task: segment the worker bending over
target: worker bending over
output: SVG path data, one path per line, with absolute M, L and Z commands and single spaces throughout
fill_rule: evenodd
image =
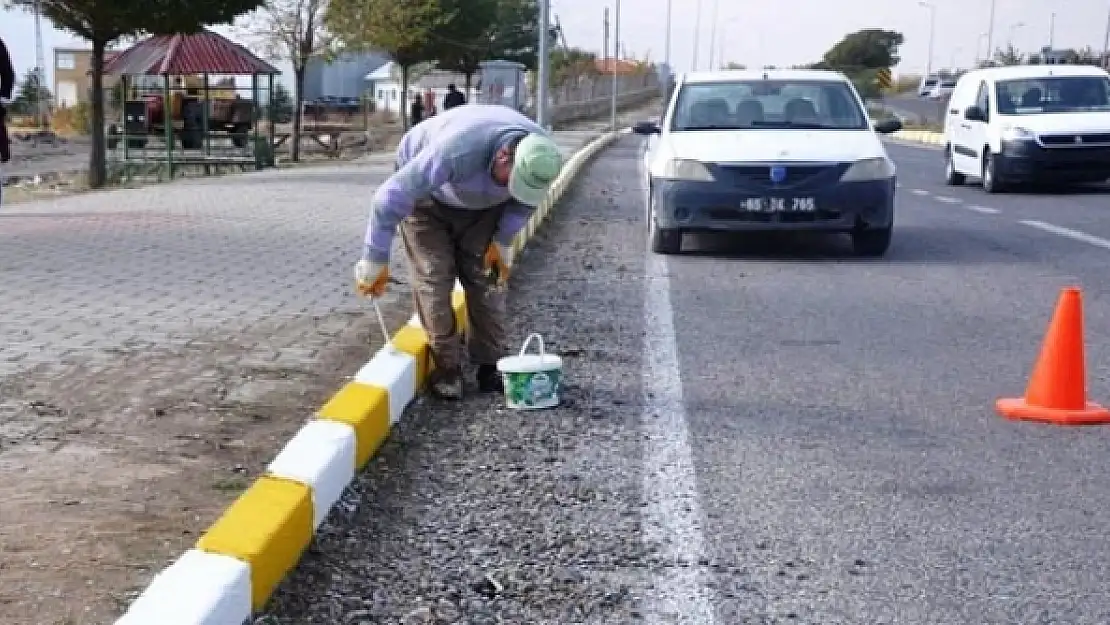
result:
M 428 381 L 432 394 L 447 399 L 463 398 L 462 343 L 451 304 L 456 277 L 465 291 L 469 331 L 467 345 L 471 362 L 477 365 L 477 381 L 480 392 L 500 392 L 502 383 L 495 363 L 504 355 L 505 319 L 504 285 L 509 276 L 512 240 L 524 226 L 562 168 L 563 159 L 555 143 L 542 128 L 518 112 L 501 105 L 476 104 L 452 108 L 408 130 L 397 147 L 396 172 L 380 186 L 373 197 L 363 254 L 355 269 L 357 291 L 367 297 L 380 297 L 386 289 L 393 236 L 398 224 L 410 267 L 416 312 L 427 333 L 436 369 Z

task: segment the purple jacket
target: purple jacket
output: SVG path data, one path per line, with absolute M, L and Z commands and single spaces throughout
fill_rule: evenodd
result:
M 402 139 L 397 150 L 397 171 L 377 189 L 372 201 L 370 218 L 366 231 L 364 257 L 377 262 L 388 262 L 397 224 L 413 212 L 414 205 L 419 199 L 431 198 L 459 210 L 483 210 L 508 202 L 495 236 L 500 243 L 508 246 L 528 220 L 534 208 L 512 200 L 507 187 L 496 184 L 492 177 L 493 158 L 497 150 L 519 137 L 532 133 L 548 134 L 530 119 L 508 107 L 499 105 L 469 104 L 447 110 L 416 125 Z

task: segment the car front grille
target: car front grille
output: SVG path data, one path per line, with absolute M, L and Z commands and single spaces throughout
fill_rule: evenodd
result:
M 1110 132 L 1102 132 L 1098 133 L 1045 134 L 1038 137 L 1040 143 L 1044 146 L 1050 148 L 1062 147 L 1073 148 L 1080 148 L 1098 146 L 1110 146 Z
M 788 189 L 834 183 L 838 179 L 844 167 L 839 164 L 799 164 L 784 163 L 778 164 L 743 165 L 718 164 L 717 168 L 726 180 L 738 187 L 761 190 L 772 189 Z M 780 183 L 772 182 L 771 171 L 776 165 L 785 168 L 785 178 Z

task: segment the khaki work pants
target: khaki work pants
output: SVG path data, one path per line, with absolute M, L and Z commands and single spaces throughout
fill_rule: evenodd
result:
M 467 345 L 471 362 L 478 365 L 494 365 L 502 355 L 505 332 L 505 294 L 485 272 L 484 255 L 492 240 L 504 208 L 499 206 L 484 210 L 460 210 L 445 206 L 433 200 L 417 201 L 411 215 L 401 222 L 399 230 L 409 260 L 415 308 L 418 316 L 429 337 L 430 348 L 436 367 L 446 374 L 458 372 L 462 364 L 462 337 L 456 325 L 452 304 L 452 295 L 457 277 L 465 291 L 468 322 Z

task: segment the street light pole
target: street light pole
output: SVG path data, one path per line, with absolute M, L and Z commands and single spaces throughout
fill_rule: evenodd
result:
M 1103 52 L 1107 59 L 1107 64 L 1110 65 L 1110 9 L 1108 9 L 1107 24 L 1105 33 L 1104 38 L 1104 45 Z
M 668 68 L 670 67 L 671 59 L 671 47 L 672 25 L 672 8 L 673 0 L 667 0 L 666 11 L 665 51 L 664 56 L 664 61 Z
M 712 72 L 715 68 L 715 55 L 717 47 L 716 44 L 718 15 L 719 7 L 719 0 L 714 0 L 712 16 L 709 49 L 709 64 L 708 69 Z M 716 63 L 720 63 L 719 58 Z
M 550 0 L 539 0 L 539 26 L 537 86 L 536 123 L 543 128 L 548 128 L 548 89 L 550 65 L 549 50 L 550 28 L 549 20 Z
M 984 32 L 979 35 L 976 41 L 975 56 L 975 63 L 976 69 L 984 58 L 980 56 L 983 41 L 987 38 L 988 34 Z
M 1050 24 L 1049 43 L 1049 47 L 1050 51 L 1055 49 L 1054 46 L 1054 39 L 1056 18 L 1057 14 L 1054 10 L 1051 14 Z
M 991 0 L 989 22 L 987 37 L 987 54 L 986 58 L 989 62 L 994 59 L 993 38 L 995 23 L 996 8 L 997 0 Z
M 693 41 L 693 47 L 692 70 L 697 72 L 698 68 L 698 54 L 700 46 L 700 21 L 702 4 L 702 0 L 698 0 L 696 9 L 694 34 Z
M 1013 43 L 1014 35 L 1015 31 L 1025 26 L 1025 22 L 1018 22 L 1009 26 L 1007 47 L 1013 50 L 1014 46 Z
M 935 25 L 936 9 L 935 5 L 924 0 L 920 0 L 918 4 L 923 7 L 928 9 L 930 13 L 930 27 L 929 34 L 928 55 L 925 76 L 928 77 L 932 74 L 932 68 L 934 52 Z

